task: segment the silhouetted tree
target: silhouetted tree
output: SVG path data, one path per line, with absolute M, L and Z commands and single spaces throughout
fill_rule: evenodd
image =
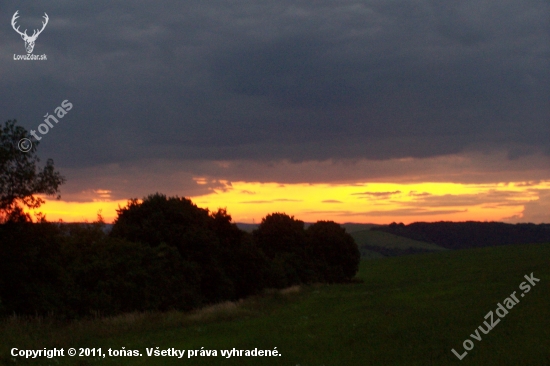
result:
M 34 209 L 40 207 L 44 200 L 34 195 L 40 194 L 53 195 L 59 192 L 59 186 L 65 182 L 65 178 L 58 172 L 54 170 L 53 160 L 48 159 L 44 168 L 40 171 L 36 164 L 40 161 L 36 154 L 37 142 L 31 143 L 31 137 L 24 127 L 16 126 L 16 120 L 8 120 L 0 131 L 0 223 L 10 221 L 30 221 L 30 217 L 23 212 L 23 207 Z M 24 148 L 29 150 L 24 153 L 19 147 Z
M 266 276 L 268 272 L 269 264 L 267 258 L 264 254 L 253 241 L 251 234 L 245 232 L 239 229 L 236 224 L 232 223 L 231 216 L 227 213 L 226 209 L 220 209 L 211 215 L 211 227 L 220 241 L 220 264 L 223 268 L 226 274 L 233 283 L 235 287 L 235 298 L 245 297 L 257 293 L 266 286 Z
M 260 247 L 269 258 L 273 258 L 280 253 L 303 253 L 305 246 L 305 239 L 304 222 L 286 214 L 282 213 L 272 213 L 263 218 L 258 228 L 253 233 L 254 237 L 257 241 Z
M 308 227 L 306 231 L 308 244 L 307 248 L 308 258 L 312 263 L 315 273 L 319 276 L 321 281 L 330 283 L 350 281 L 355 275 L 358 270 L 360 259 L 360 253 L 357 245 L 352 237 L 338 224 L 332 221 L 320 221 Z
M 276 287 L 283 287 L 303 282 L 310 282 L 312 278 L 311 270 L 306 259 L 306 253 L 305 249 L 306 241 L 304 226 L 304 222 L 296 219 L 292 216 L 282 213 L 273 213 L 263 218 L 261 223 L 258 228 L 253 233 L 254 239 L 257 244 L 272 262 L 271 272 L 269 277 L 270 285 Z
M 117 210 L 118 215 L 111 232 L 111 237 L 122 238 L 134 242 L 139 242 L 155 248 L 163 243 L 171 247 L 177 248 L 183 260 L 196 264 L 200 275 L 201 293 L 207 302 L 216 302 L 234 297 L 234 286 L 224 272 L 223 267 L 219 265 L 220 243 L 212 227 L 208 210 L 199 208 L 189 200 L 185 198 L 173 197 L 168 198 L 164 195 L 158 193 L 147 197 L 140 203 L 137 199 L 130 200 L 126 207 Z

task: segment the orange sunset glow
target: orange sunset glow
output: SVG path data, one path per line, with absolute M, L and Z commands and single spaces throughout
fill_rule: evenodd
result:
M 331 220 L 342 223 L 347 222 L 358 222 L 384 224 L 395 222 L 411 223 L 417 221 L 521 221 L 526 204 L 538 201 L 541 193 L 550 191 L 550 180 L 536 183 L 520 182 L 485 184 L 429 183 L 402 184 L 392 183 L 320 184 L 289 184 L 246 182 L 222 182 L 225 186 L 221 189 L 215 189 L 209 194 L 189 198 L 200 207 L 211 209 L 226 208 L 235 222 L 258 223 L 267 214 L 274 212 L 284 212 L 304 221 Z M 50 221 L 62 220 L 68 222 L 94 221 L 100 211 L 106 222 L 111 223 L 116 217 L 116 208 L 127 205 L 125 200 L 93 202 L 67 202 L 60 200 L 46 199 L 46 203 L 38 211 L 44 213 Z M 205 178 L 195 178 L 197 184 L 206 184 Z

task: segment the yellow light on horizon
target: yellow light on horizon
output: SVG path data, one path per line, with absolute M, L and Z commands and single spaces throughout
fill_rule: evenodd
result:
M 275 212 L 284 212 L 306 222 L 314 222 L 320 220 L 332 220 L 340 223 L 349 222 L 385 224 L 395 222 L 411 223 L 417 221 L 502 221 L 512 217 L 521 217 L 525 204 L 539 199 L 540 192 L 550 190 L 550 181 L 536 184 L 528 184 L 524 182 L 481 184 L 467 184 L 444 182 L 430 182 L 409 184 L 395 183 L 310 184 L 306 183 L 292 184 L 248 182 L 220 182 L 226 186 L 222 189 L 215 189 L 209 194 L 189 198 L 200 207 L 215 211 L 219 208 L 227 208 L 234 222 L 257 223 L 268 214 Z M 69 222 L 95 221 L 100 210 L 106 222 L 112 222 L 117 217 L 116 208 L 126 206 L 127 200 L 92 202 L 65 202 L 45 198 L 46 202 L 38 211 L 45 213 L 49 221 L 63 220 Z M 205 180 L 201 178 L 197 182 L 203 185 Z

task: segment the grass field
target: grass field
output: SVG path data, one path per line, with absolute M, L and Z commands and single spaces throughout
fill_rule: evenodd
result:
M 0 325 L 0 359 L 4 364 L 99 365 L 326 365 L 550 365 L 550 266 L 550 244 L 507 246 L 426 254 L 366 261 L 362 261 L 359 277 L 365 282 L 345 285 L 323 285 L 289 289 L 283 292 L 273 292 L 237 303 L 225 303 L 190 314 L 174 312 L 163 314 L 129 314 L 121 317 L 76 322 L 69 325 L 54 324 L 47 320 L 28 320 L 12 318 Z M 144 357 L 69 358 L 29 360 L 19 358 L 14 361 L 9 355 L 11 347 L 34 349 L 53 347 L 93 347 L 140 350 Z M 482 341 L 473 340 L 470 336 L 478 326 L 483 324 L 484 316 L 514 291 L 521 292 L 518 287 L 531 272 L 541 281 L 486 335 L 480 333 Z M 218 357 L 198 357 L 179 359 L 172 357 L 146 357 L 146 348 L 166 348 L 218 350 Z M 283 355 L 279 357 L 220 357 L 220 349 L 276 349 Z M 461 362 L 451 351 L 452 347 L 463 354 L 462 342 L 469 338 L 475 346 Z
M 382 254 L 375 251 L 360 247 L 361 258 L 364 260 L 375 259 L 385 258 L 386 257 Z
M 434 244 L 415 240 L 380 231 L 372 230 L 364 230 L 353 232 L 350 234 L 354 239 L 360 249 L 365 245 L 382 247 L 387 248 L 407 249 L 410 248 L 424 249 L 436 251 L 443 251 L 447 249 Z

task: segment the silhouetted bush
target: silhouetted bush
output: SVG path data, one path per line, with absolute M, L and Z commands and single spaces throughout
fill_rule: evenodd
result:
M 9 222 L 0 226 L 0 296 L 4 313 L 33 314 L 57 313 L 59 308 L 63 308 L 63 296 L 62 291 L 64 276 L 64 271 L 61 260 L 61 232 L 56 224 L 45 223 L 35 224 L 25 222 Z
M 337 223 L 330 221 L 320 221 L 308 227 L 306 231 L 307 237 L 307 247 L 308 257 L 311 261 L 313 269 L 320 281 L 329 283 L 350 281 L 357 273 L 360 261 L 360 253 L 357 245 L 352 237 Z
M 219 240 L 220 245 L 219 254 L 219 263 L 227 276 L 232 281 L 234 288 L 234 298 L 242 298 L 259 292 L 267 285 L 266 278 L 269 267 L 268 259 L 253 241 L 252 235 L 240 230 L 235 224 L 231 222 L 231 217 L 225 209 L 220 209 L 216 212 L 211 214 L 210 226 Z
M 200 293 L 196 266 L 183 260 L 176 249 L 163 244 L 153 248 L 119 239 L 106 238 L 91 245 L 71 246 L 72 253 L 67 255 L 71 260 L 67 270 L 70 281 L 67 285 L 67 298 L 68 310 L 75 315 L 86 315 L 92 313 L 100 313 L 106 315 L 135 311 L 180 309 L 189 310 L 199 305 L 203 299 Z
M 177 248 L 183 260 L 196 265 L 200 283 L 200 292 L 206 302 L 216 302 L 233 298 L 235 293 L 234 285 L 226 275 L 219 262 L 220 245 L 219 240 L 211 226 L 211 219 L 208 210 L 199 208 L 188 199 L 176 197 L 167 197 L 158 193 L 147 197 L 140 203 L 136 200 L 129 201 L 127 206 L 118 210 L 118 216 L 110 233 L 111 237 L 141 243 L 154 248 L 164 243 L 170 247 Z
M 268 215 L 264 218 L 258 228 L 253 233 L 254 239 L 259 247 L 274 264 L 268 277 L 273 281 L 269 285 L 274 287 L 289 286 L 301 283 L 310 282 L 311 278 L 311 272 L 308 261 L 306 259 L 306 238 L 303 221 L 297 220 L 290 216 L 283 213 L 274 213 Z
M 322 282 L 332 283 L 349 281 L 357 272 L 360 259 L 360 252 L 353 238 L 339 225 L 330 221 L 320 221 L 304 230 L 304 223 L 285 214 L 276 213 L 266 216 L 253 235 L 259 246 L 273 262 L 270 271 L 269 282 L 272 287 L 284 287 L 299 283 Z
M 250 235 L 237 228 L 224 208 L 210 214 L 207 210 L 199 208 L 188 199 L 175 197 L 168 198 L 164 195 L 156 194 L 147 197 L 140 203 L 136 200 L 131 200 L 126 207 L 118 210 L 119 215 L 110 234 L 114 238 L 121 238 L 155 247 L 162 243 L 177 248 L 183 260 L 194 264 L 200 280 L 200 292 L 206 302 L 216 302 L 231 299 L 235 299 L 257 293 L 264 288 L 269 265 L 266 255 L 254 244 Z
M 45 315 L 50 314 L 61 317 L 83 316 L 98 313 L 109 315 L 127 311 L 146 310 L 191 309 L 202 303 L 204 298 L 200 291 L 196 265 L 182 260 L 177 249 L 169 247 L 165 244 L 153 248 L 119 239 L 108 238 L 99 225 L 63 225 L 48 223 L 9 223 L 0 226 L 0 295 L 3 314 Z

